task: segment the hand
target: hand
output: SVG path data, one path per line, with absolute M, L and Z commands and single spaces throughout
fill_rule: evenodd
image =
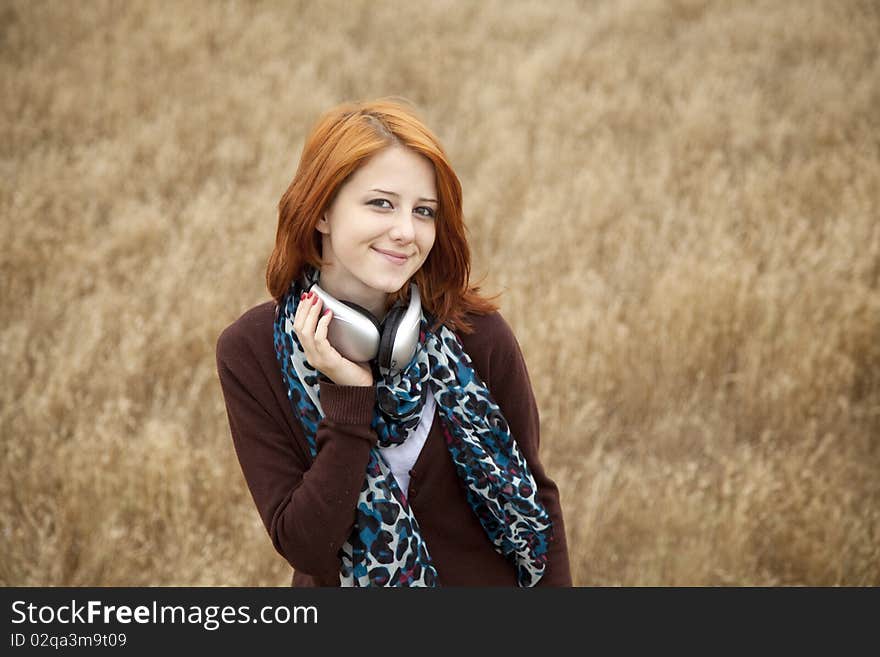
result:
M 303 348 L 308 362 L 338 385 L 367 386 L 374 384 L 372 371 L 367 363 L 356 363 L 343 357 L 327 340 L 328 327 L 332 318 L 332 312 L 328 309 L 321 315 L 322 301 L 314 292 L 302 296 L 295 314 L 293 328 Z

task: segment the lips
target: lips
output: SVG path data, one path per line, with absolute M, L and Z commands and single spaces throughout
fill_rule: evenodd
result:
M 393 251 L 389 251 L 378 249 L 373 246 L 373 250 L 374 250 L 385 258 L 389 261 L 395 264 L 401 264 L 405 262 L 410 257 L 405 254 L 401 254 Z

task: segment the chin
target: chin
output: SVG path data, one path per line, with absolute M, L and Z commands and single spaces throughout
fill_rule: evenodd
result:
M 391 294 L 396 292 L 406 285 L 411 276 L 412 275 L 399 275 L 401 276 L 389 277 L 385 276 L 375 278 L 367 284 L 374 289 L 379 290 L 385 293 Z
M 375 286 L 374 290 L 377 289 L 388 294 L 392 294 L 396 292 L 402 288 L 406 283 L 408 279 L 404 278 L 399 282 L 387 282 L 387 281 L 383 284 Z

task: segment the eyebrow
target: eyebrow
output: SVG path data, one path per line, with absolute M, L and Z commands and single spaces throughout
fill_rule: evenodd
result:
M 371 191 L 376 191 L 382 193 L 399 197 L 399 195 L 395 192 L 378 189 L 372 189 Z M 421 201 L 438 203 L 437 199 L 425 198 L 424 197 L 417 200 Z

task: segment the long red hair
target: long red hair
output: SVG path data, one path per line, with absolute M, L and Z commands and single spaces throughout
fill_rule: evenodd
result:
M 439 141 L 418 116 L 413 105 L 401 97 L 387 97 L 374 100 L 343 103 L 325 112 L 316 123 L 305 143 L 297 171 L 280 201 L 275 245 L 267 263 L 266 281 L 269 293 L 279 303 L 294 279 L 301 276 L 306 265 L 321 269 L 321 235 L 316 228 L 318 221 L 348 177 L 377 152 L 391 145 L 399 144 L 425 156 L 433 163 L 438 194 L 435 241 L 427 259 L 413 277 L 420 290 L 423 307 L 436 319 L 431 331 L 444 324 L 454 331 L 470 333 L 472 328 L 465 319 L 465 313 L 487 314 L 499 308 L 492 300 L 498 296 L 487 298 L 479 293 L 480 287 L 470 284 L 470 254 L 463 217 L 461 185 Z M 408 299 L 409 283 L 388 297 L 388 308 L 397 301 Z

